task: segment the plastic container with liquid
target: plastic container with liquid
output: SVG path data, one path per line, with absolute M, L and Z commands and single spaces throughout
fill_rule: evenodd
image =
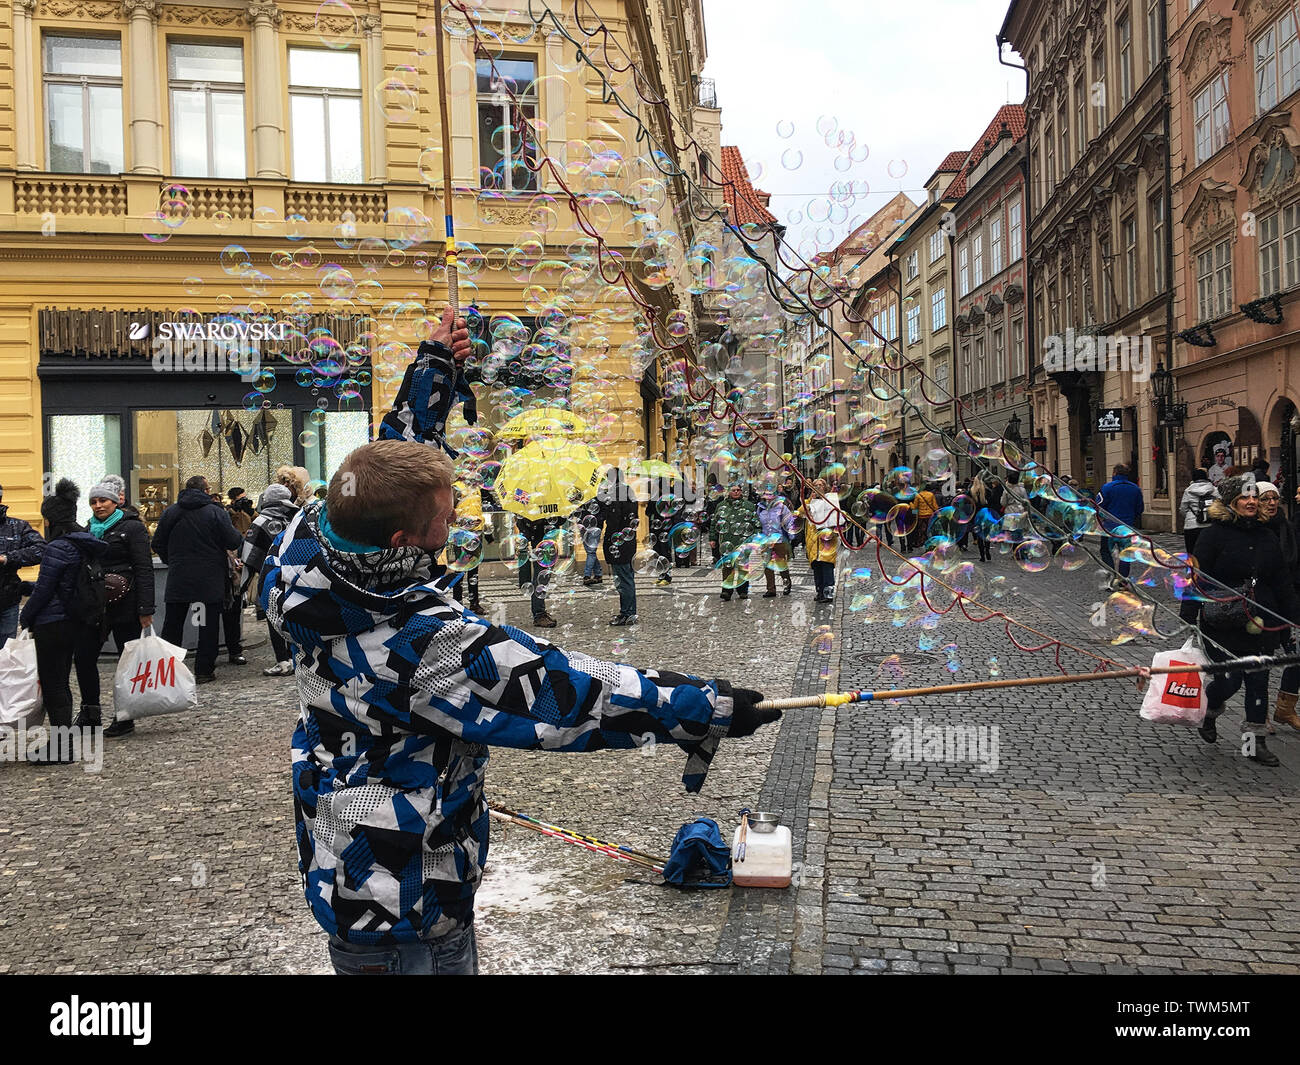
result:
M 736 860 L 740 842 L 741 828 L 737 827 L 734 834 L 732 847 L 734 884 L 741 887 L 758 887 L 779 888 L 790 887 L 792 880 L 792 837 L 790 829 L 777 823 L 770 831 L 751 823 L 747 829 L 746 848 L 743 860 Z

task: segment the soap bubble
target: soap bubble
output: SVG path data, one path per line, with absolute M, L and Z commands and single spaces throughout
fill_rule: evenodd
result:
M 466 572 L 474 569 L 481 563 L 484 549 L 484 538 L 477 532 L 462 528 L 454 528 L 449 531 L 446 549 L 446 568 L 452 572 Z
M 340 50 L 348 48 L 360 34 L 359 18 L 350 6 L 343 0 L 326 0 L 316 9 L 314 25 L 316 35 L 321 44 L 331 49 Z

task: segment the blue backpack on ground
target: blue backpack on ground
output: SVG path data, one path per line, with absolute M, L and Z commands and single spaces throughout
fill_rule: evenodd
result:
M 709 818 L 699 818 L 679 829 L 673 841 L 669 858 L 663 869 L 663 875 L 666 883 L 683 888 L 718 888 L 730 886 L 732 882 L 731 856 L 729 847 L 724 843 L 718 824 Z

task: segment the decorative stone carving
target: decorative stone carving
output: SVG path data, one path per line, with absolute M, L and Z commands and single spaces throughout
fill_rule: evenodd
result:
M 36 0 L 14 0 L 14 7 L 15 11 L 21 11 L 30 17 L 34 14 L 38 5 Z
M 529 205 L 492 204 L 481 207 L 481 218 L 486 223 L 513 226 L 530 226 L 535 208 Z
M 260 20 L 269 21 L 271 25 L 278 27 L 284 19 L 284 15 L 280 8 L 273 2 L 259 2 L 259 0 L 254 0 L 248 4 L 247 15 L 249 21 L 255 23 Z
M 42 16 L 51 16 L 61 18 L 74 18 L 98 21 L 117 21 L 123 17 L 123 9 L 121 3 L 99 2 L 92 0 L 43 0 L 37 13 Z
M 164 25 L 200 26 L 209 27 L 225 27 L 245 22 L 247 16 L 243 10 L 224 8 L 204 8 L 174 5 L 162 6 L 159 18 L 160 23 Z
M 1270 204 L 1291 191 L 1300 176 L 1300 169 L 1297 165 L 1297 149 L 1300 139 L 1289 125 L 1275 125 L 1269 130 L 1261 132 L 1261 140 L 1252 151 L 1244 174 L 1240 182 L 1241 187 L 1248 189 L 1257 201 Z
M 378 33 L 382 28 L 382 19 L 379 15 L 369 14 L 361 17 L 361 24 L 363 31 L 367 34 Z
M 1236 186 L 1227 183 L 1215 182 L 1207 179 L 1203 181 L 1189 204 L 1182 221 L 1190 243 L 1195 245 L 1234 229 Z
M 1238 0 L 1234 5 L 1234 10 L 1243 17 L 1246 25 L 1247 37 L 1252 36 L 1255 30 L 1264 24 L 1272 20 L 1285 8 L 1290 5 L 1290 0 Z
M 161 3 L 157 0 L 122 0 L 122 11 L 128 20 L 138 13 L 142 14 L 152 20 L 157 22 L 161 9 Z
M 1196 27 L 1190 35 L 1180 64 L 1188 86 L 1193 91 L 1199 91 L 1201 84 L 1214 70 L 1218 69 L 1222 61 L 1231 57 L 1231 18 L 1220 18 L 1216 21 L 1207 20 Z

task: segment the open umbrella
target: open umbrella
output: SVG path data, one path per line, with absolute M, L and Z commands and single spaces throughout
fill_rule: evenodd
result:
M 646 459 L 633 464 L 629 472 L 633 475 L 656 479 L 681 479 L 681 473 L 667 462 L 657 459 Z
M 495 481 L 495 491 L 503 509 L 530 520 L 566 516 L 594 497 L 603 477 L 602 464 L 592 449 L 580 443 L 555 439 L 539 439 L 529 443 L 505 460 Z
M 499 437 L 558 436 L 572 436 L 586 432 L 587 426 L 583 419 L 563 408 L 553 407 L 535 407 L 511 419 L 498 433 Z

